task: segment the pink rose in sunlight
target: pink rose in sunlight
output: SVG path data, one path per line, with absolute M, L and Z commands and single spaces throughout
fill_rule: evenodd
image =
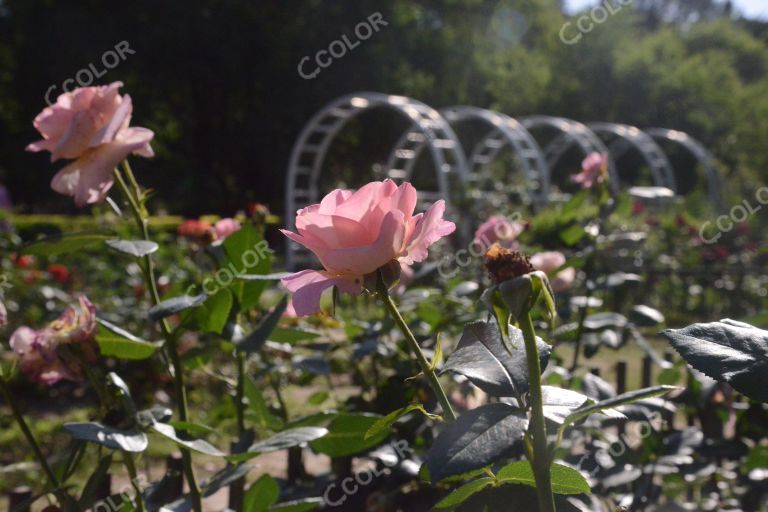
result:
M 455 230 L 455 224 L 443 219 L 445 204 L 443 200 L 436 201 L 426 212 L 414 215 L 417 199 L 416 189 L 409 183 L 403 183 L 398 187 L 391 179 L 381 182 L 371 182 L 355 192 L 337 189 L 325 196 L 321 202 L 298 211 L 295 223 L 298 233 L 282 230 L 287 237 L 305 246 L 317 256 L 324 268 L 320 271 L 306 270 L 291 275 L 282 279 L 283 285 L 293 293 L 293 303 L 297 314 L 301 316 L 311 315 L 318 311 L 322 291 L 335 285 L 344 293 L 359 294 L 362 290 L 364 277 L 393 261 L 406 265 L 426 260 L 429 246 Z
M 571 177 L 572 181 L 581 185 L 582 190 L 593 187 L 595 183 L 602 183 L 606 178 L 608 174 L 608 155 L 603 153 L 593 152 L 584 159 L 582 163 L 582 168 L 581 172 Z
M 7 317 L 7 311 L 3 303 L 1 301 L 0 304 L 0 328 L 2 328 L 6 326 L 8 322 Z
M 493 243 L 498 242 L 504 247 L 512 249 L 517 247 L 515 240 L 525 229 L 525 224 L 521 222 L 511 221 L 501 215 L 493 215 L 480 225 L 476 231 L 474 237 L 474 242 L 480 245 L 484 250 L 490 247 Z
M 20 367 L 27 377 L 37 382 L 51 385 L 63 380 L 82 381 L 82 371 L 77 362 L 61 357 L 59 350 L 60 346 L 77 344 L 83 357 L 89 362 L 94 362 L 99 351 L 94 339 L 96 331 L 95 308 L 85 296 L 79 298 L 79 308 L 70 305 L 60 317 L 41 330 L 36 331 L 26 326 L 19 327 L 10 337 L 10 346 L 20 359 Z
M 129 127 L 132 111 L 131 97 L 117 94 L 123 82 L 114 82 L 108 86 L 83 87 L 59 96 L 55 104 L 44 109 L 34 120 L 34 126 L 44 138 L 28 145 L 27 151 L 50 151 L 52 162 L 61 159 L 74 160 L 55 175 L 51 183 L 52 188 L 57 192 L 74 197 L 77 206 L 102 202 L 113 184 L 113 169 L 131 153 L 146 157 L 154 156 L 150 143 L 154 135 L 152 131 L 145 128 Z
M 215 223 L 214 228 L 215 236 L 217 240 L 222 240 L 226 238 L 235 232 L 241 229 L 241 224 L 237 220 L 230 218 L 222 219 Z
M 530 263 L 537 269 L 549 274 L 553 272 L 565 264 L 566 260 L 565 256 L 561 252 L 555 251 L 543 252 L 534 254 L 530 259 Z M 562 270 L 555 275 L 550 281 L 553 291 L 558 292 L 565 291 L 571 287 L 576 277 L 576 268 L 570 267 Z

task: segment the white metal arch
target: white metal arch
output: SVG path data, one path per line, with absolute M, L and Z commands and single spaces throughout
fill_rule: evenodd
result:
M 599 137 L 584 124 L 567 118 L 548 116 L 530 116 L 519 119 L 529 131 L 538 128 L 551 128 L 561 133 L 550 141 L 543 151 L 551 173 L 551 172 L 569 147 L 575 144 L 579 147 L 582 153 L 586 156 L 594 152 L 609 154 L 609 170 L 611 190 L 616 194 L 619 189 L 619 180 L 615 165 L 608 149 Z
M 668 188 L 675 192 L 677 191 L 673 169 L 666 156 L 662 150 L 647 133 L 633 126 L 614 123 L 601 123 L 590 123 L 586 125 L 594 134 L 603 137 L 602 141 L 608 145 L 608 152 L 614 162 L 620 158 L 629 148 L 634 148 L 639 152 L 650 170 L 654 185 Z M 573 138 L 570 143 L 558 144 L 556 148 L 561 153 L 552 155 L 552 160 L 557 161 L 561 156 L 573 143 Z
M 468 174 L 465 157 L 458 139 L 448 123 L 436 110 L 421 102 L 406 97 L 373 92 L 360 92 L 343 96 L 327 104 L 310 119 L 303 129 L 292 149 L 286 176 L 286 191 L 285 222 L 288 229 L 294 229 L 294 217 L 297 209 L 320 201 L 319 179 L 325 157 L 332 141 L 347 122 L 364 111 L 375 108 L 386 108 L 402 114 L 412 122 L 414 138 L 429 148 L 435 166 L 438 191 L 420 191 L 420 199 L 428 203 L 442 197 L 449 204 L 451 196 L 449 175 L 456 175 L 461 183 L 466 181 Z M 297 243 L 287 241 L 286 266 L 291 270 L 297 251 L 305 252 Z M 390 177 L 400 181 L 404 176 L 390 171 Z
M 441 109 L 440 113 L 452 126 L 465 121 L 481 121 L 491 129 L 476 145 L 469 159 L 470 183 L 475 181 L 494 160 L 505 146 L 509 145 L 527 180 L 527 188 L 530 192 L 531 202 L 537 205 L 542 205 L 547 201 L 549 190 L 549 169 L 539 145 L 523 125 L 513 118 L 505 114 L 481 108 L 469 106 L 455 106 Z M 416 161 L 425 144 L 419 142 L 412 129 L 404 133 L 394 147 L 389 157 L 388 166 L 390 172 L 397 176 L 403 175 L 407 178 L 412 172 Z
M 644 131 L 651 137 L 656 140 L 664 141 L 682 146 L 685 149 L 696 159 L 704 171 L 707 184 L 707 192 L 711 202 L 718 211 L 722 211 L 724 207 L 722 201 L 720 177 L 718 173 L 716 160 L 713 155 L 709 152 L 701 142 L 684 132 L 665 128 L 649 128 Z
M 634 126 L 614 123 L 589 123 L 588 127 L 595 133 L 616 137 L 609 145 L 609 149 L 615 161 L 631 147 L 634 147 L 642 156 L 649 168 L 656 186 L 664 186 L 677 193 L 677 187 L 673 169 L 664 152 L 647 133 Z

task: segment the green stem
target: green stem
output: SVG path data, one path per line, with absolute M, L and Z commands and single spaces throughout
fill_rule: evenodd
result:
M 584 267 L 586 288 L 585 297 L 585 303 L 579 312 L 579 317 L 576 338 L 576 342 L 571 367 L 570 366 L 571 380 L 578 367 L 578 363 L 582 347 L 584 332 L 584 325 L 589 308 L 589 303 L 594 291 L 589 285 L 589 278 L 592 273 L 592 269 L 594 264 L 594 252 L 588 256 Z M 597 248 L 595 245 L 594 249 L 596 252 Z
M 183 374 L 183 369 L 177 348 L 176 339 L 165 319 L 161 319 L 160 324 L 165 341 L 166 348 L 171 362 L 180 421 L 185 422 L 189 421 L 187 407 L 187 400 Z M 140 190 L 127 161 L 123 161 L 123 168 L 131 181 L 133 188 L 132 192 L 119 170 L 115 170 L 115 178 L 130 206 L 137 224 L 141 231 L 144 240 L 149 241 L 148 220 L 140 203 Z M 180 447 L 184 472 L 189 486 L 194 512 L 202 512 L 202 500 L 201 493 L 195 478 L 190 449 Z M 143 271 L 146 284 L 149 289 L 152 300 L 155 305 L 159 304 L 161 301 L 154 272 L 154 265 L 150 254 L 143 257 L 144 262 Z
M 405 337 L 411 350 L 414 354 L 424 374 L 427 378 L 443 410 L 443 414 L 451 421 L 456 420 L 456 415 L 444 390 L 441 385 L 437 376 L 434 370 L 421 349 L 415 337 L 399 312 L 389 293 L 388 289 L 380 273 L 377 279 L 377 290 L 382 299 L 387 310 Z
M 124 464 L 128 471 L 132 486 L 136 494 L 136 508 L 137 512 L 144 512 L 145 506 L 142 491 L 139 485 L 139 481 L 134 458 L 132 453 L 123 450 L 122 452 Z
M 90 366 L 84 360 L 79 363 L 84 370 L 92 388 L 96 391 L 100 408 L 103 414 L 107 413 L 109 408 L 110 398 L 108 392 L 103 384 L 103 380 L 98 377 Z M 133 454 L 124 450 L 120 450 L 123 456 L 123 462 L 129 475 L 132 485 L 136 493 L 136 508 L 137 512 L 144 512 L 145 505 L 142 493 L 138 483 L 138 477 Z
M 6 378 L 0 377 L 0 388 L 4 397 L 11 409 L 12 413 L 38 460 L 54 493 L 65 510 L 74 510 L 78 511 L 82 510 L 78 503 L 61 488 L 59 481 L 46 459 L 34 435 L 28 426 L 10 391 L 7 386 Z
M 548 448 L 546 424 L 543 411 L 543 402 L 541 380 L 541 369 L 539 353 L 536 343 L 535 331 L 531 320 L 530 313 L 526 313 L 520 317 L 519 324 L 524 336 L 529 376 L 531 416 L 529 433 L 533 435 L 532 454 L 528 454 L 529 460 L 533 469 L 535 480 L 540 512 L 556 512 L 552 489 L 550 469 L 550 459 Z

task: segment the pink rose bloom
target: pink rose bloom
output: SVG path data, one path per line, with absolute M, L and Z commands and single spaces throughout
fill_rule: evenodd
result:
M 0 304 L 0 328 L 1 328 L 7 325 L 8 321 L 7 320 L 7 311 L 3 303 L 1 301 Z
M 298 211 L 295 223 L 298 233 L 282 230 L 287 237 L 305 246 L 317 256 L 323 266 L 323 270 L 305 270 L 281 279 L 283 285 L 292 292 L 295 311 L 300 317 L 318 312 L 322 291 L 335 285 L 343 292 L 354 295 L 361 293 L 364 277 L 373 273 L 393 260 L 405 265 L 426 260 L 429 246 L 455 230 L 455 224 L 443 219 L 445 204 L 443 200 L 436 201 L 426 212 L 414 215 L 417 199 L 416 189 L 409 183 L 403 183 L 398 187 L 391 179 L 381 182 L 371 182 L 355 192 L 337 189 L 325 196 L 321 202 Z
M 226 218 L 220 220 L 215 223 L 214 228 L 215 236 L 217 240 L 222 240 L 226 238 L 235 232 L 241 229 L 241 224 L 237 220 L 230 218 Z
M 565 256 L 561 252 L 555 251 L 543 252 L 534 254 L 530 259 L 530 263 L 537 269 L 549 274 L 553 272 L 565 264 L 566 260 Z M 554 292 L 561 292 L 570 288 L 575 280 L 576 274 L 576 268 L 570 267 L 557 273 L 554 278 L 550 280 L 550 284 Z
M 82 381 L 82 370 L 75 362 L 63 359 L 58 353 L 58 349 L 61 345 L 78 344 L 87 362 L 94 362 L 98 351 L 94 338 L 96 330 L 95 308 L 85 296 L 81 296 L 79 309 L 70 305 L 58 319 L 52 322 L 45 328 L 37 331 L 25 326 L 20 327 L 11 335 L 10 344 L 13 351 L 19 356 L 21 369 L 31 380 L 51 385 L 63 380 Z
M 115 82 L 107 86 L 99 86 L 79 88 L 59 96 L 55 104 L 44 109 L 35 119 L 33 123 L 44 139 L 27 145 L 27 151 L 50 151 L 52 162 L 62 158 L 74 161 L 62 169 L 54 176 L 51 185 L 56 192 L 74 197 L 77 206 L 102 202 L 113 184 L 113 172 L 119 163 L 132 153 L 146 157 L 154 156 L 150 143 L 154 135 L 152 131 L 145 128 L 129 127 L 132 110 L 131 96 L 117 94 L 123 82 Z
M 593 152 L 584 159 L 582 163 L 582 168 L 581 172 L 575 175 L 571 176 L 571 180 L 576 183 L 580 184 L 582 189 L 590 188 L 596 183 L 602 183 L 606 179 L 608 172 L 608 155 L 603 153 Z
M 493 215 L 480 225 L 476 231 L 474 237 L 474 243 L 478 244 L 484 249 L 486 249 L 496 242 L 507 248 L 512 248 L 517 245 L 513 243 L 518 236 L 525 230 L 525 224 L 520 222 L 510 221 L 505 217 L 501 215 Z

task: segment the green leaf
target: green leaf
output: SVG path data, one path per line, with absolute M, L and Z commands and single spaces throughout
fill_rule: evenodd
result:
M 573 224 L 568 227 L 560 231 L 559 234 L 560 239 L 568 246 L 572 246 L 579 242 L 585 235 L 585 230 L 581 225 L 577 224 Z
M 265 474 L 255 481 L 247 491 L 244 496 L 243 509 L 244 512 L 265 512 L 278 500 L 280 491 L 277 483 L 270 475 Z
M 608 409 L 661 395 L 680 388 L 672 386 L 655 386 L 657 387 L 646 388 L 622 394 L 576 410 L 566 417 L 561 427 L 561 431 L 570 425 L 592 414 Z
M 274 330 L 279 322 L 287 307 L 289 297 L 285 294 L 280 302 L 268 316 L 263 319 L 259 326 L 242 341 L 236 345 L 238 351 L 250 354 L 258 351 Z
M 524 412 L 506 403 L 490 403 L 465 412 L 454 422 L 450 424 L 438 435 L 427 454 L 426 460 L 433 483 L 448 477 L 485 467 L 501 459 L 509 456 L 522 445 L 523 437 L 528 425 L 528 419 Z
M 514 326 L 509 325 L 509 342 L 505 345 L 495 322 L 478 321 L 466 324 L 456 350 L 448 359 L 441 372 L 451 372 L 465 376 L 474 384 L 490 395 L 500 397 L 510 397 L 519 396 L 528 391 L 529 385 L 527 359 L 522 331 Z M 546 368 L 552 348 L 537 336 L 536 342 L 539 350 L 541 369 Z
M 226 288 L 221 288 L 213 295 L 208 297 L 201 307 L 195 309 L 195 317 L 200 330 L 204 332 L 211 332 L 217 334 L 221 334 L 226 324 L 233 306 L 234 299 L 230 290 Z
M 171 421 L 167 423 L 177 430 L 182 430 L 195 435 L 202 435 L 209 434 L 218 432 L 214 428 L 207 425 L 191 422 L 175 421 Z
M 319 406 L 330 398 L 330 392 L 321 390 L 313 393 L 307 398 L 307 403 L 314 406 Z
M 305 499 L 297 500 L 281 503 L 274 505 L 269 508 L 269 512 L 309 512 L 318 509 L 324 504 L 324 500 L 321 498 L 307 498 Z
M 173 426 L 158 422 L 151 425 L 152 430 L 164 437 L 169 439 L 179 445 L 207 455 L 221 457 L 225 455 L 224 453 L 216 448 L 206 441 L 201 439 L 191 440 L 184 439 L 178 436 Z
M 696 324 L 677 330 L 669 329 L 660 333 L 670 340 L 673 346 L 690 365 L 714 379 L 731 385 L 734 389 L 755 400 L 768 402 L 768 387 L 764 378 L 768 372 L 768 331 L 756 328 L 746 323 L 726 319 L 719 322 Z
M 437 510 L 450 509 L 459 505 L 473 495 L 489 486 L 494 484 L 494 479 L 487 477 L 475 480 L 465 484 L 460 487 L 436 504 L 433 509 Z
M 191 296 L 185 295 L 169 299 L 158 304 L 150 308 L 148 314 L 150 320 L 157 321 L 185 310 L 191 308 L 197 307 L 206 301 L 208 295 L 200 294 L 201 295 Z
M 121 430 L 93 422 L 86 422 L 82 423 L 68 423 L 64 424 L 63 429 L 73 437 L 73 438 L 102 445 L 112 449 L 124 450 L 129 452 L 136 453 L 144 451 L 149 443 L 147 437 L 142 431 L 129 431 Z
M 276 327 L 268 337 L 269 340 L 280 343 L 287 343 L 292 344 L 301 341 L 311 340 L 321 336 L 321 334 L 309 331 Z
M 96 337 L 101 355 L 107 357 L 113 357 L 124 360 L 140 360 L 149 358 L 155 353 L 158 347 L 154 343 L 138 339 L 130 339 L 113 333 L 100 325 Z
M 575 494 L 590 493 L 591 489 L 584 476 L 577 470 L 554 462 L 550 469 L 553 492 L 557 494 Z M 504 484 L 521 484 L 536 487 L 535 480 L 532 467 L 528 461 L 521 461 L 512 463 L 499 470 L 496 476 L 499 481 Z
M 341 457 L 355 454 L 371 448 L 382 442 L 389 433 L 385 430 L 374 436 L 366 438 L 366 434 L 369 430 L 378 420 L 378 416 L 359 414 L 340 414 L 328 426 L 329 431 L 327 435 L 310 443 L 311 447 L 316 451 L 334 457 Z
M 116 251 L 137 258 L 149 255 L 157 251 L 159 247 L 157 243 L 151 241 L 141 240 L 126 240 L 112 239 L 105 242 L 107 246 Z
M 286 430 L 278 433 L 265 440 L 259 441 L 250 446 L 246 452 L 227 456 L 226 459 L 231 462 L 237 462 L 250 459 L 262 454 L 286 449 L 302 445 L 306 443 L 323 437 L 328 434 L 328 429 L 320 427 L 299 427 Z
M 280 430 L 283 426 L 283 422 L 271 412 L 267 403 L 261 391 L 251 376 L 246 376 L 244 380 L 244 394 L 248 401 L 249 410 L 253 413 L 254 417 L 253 421 L 261 428 L 267 430 Z
M 74 252 L 82 249 L 88 246 L 114 238 L 114 233 L 103 231 L 85 231 L 74 233 L 52 235 L 31 243 L 23 247 L 21 253 L 40 256 L 49 256 Z
M 443 419 L 438 416 L 428 413 L 421 404 L 415 403 L 396 410 L 377 420 L 366 432 L 364 438 L 366 440 L 380 435 L 385 432 L 400 418 L 413 411 L 420 411 L 426 416 L 432 419 Z
M 100 458 L 98 465 L 89 477 L 82 491 L 78 502 L 81 508 L 86 509 L 92 506 L 96 498 L 96 494 L 102 487 L 106 480 L 112 461 L 112 452 Z
M 242 228 L 225 239 L 223 245 L 226 256 L 225 268 L 229 269 L 235 276 L 250 275 L 265 275 L 270 272 L 272 264 L 272 254 L 266 242 L 258 231 L 251 223 L 246 223 Z M 230 285 L 230 287 L 238 301 L 240 310 L 248 310 L 258 305 L 259 299 L 269 280 L 247 280 L 239 279 Z

